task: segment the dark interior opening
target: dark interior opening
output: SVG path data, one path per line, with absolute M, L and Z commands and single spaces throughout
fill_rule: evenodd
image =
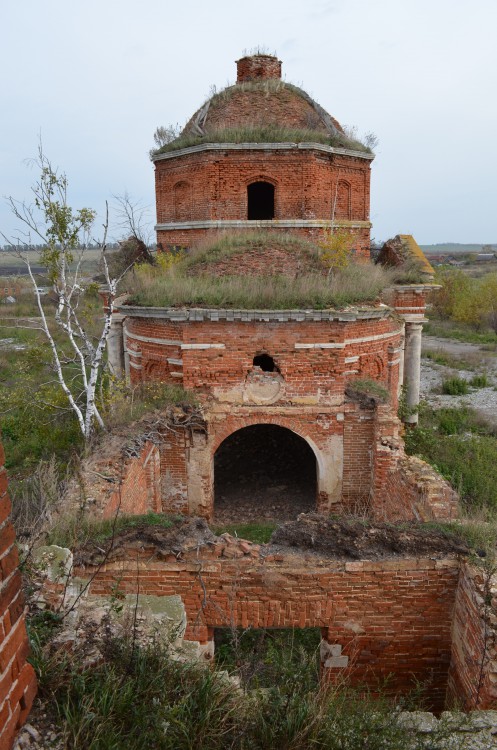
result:
M 226 669 L 230 674 L 237 673 L 246 689 L 271 687 L 283 681 L 297 677 L 300 683 L 308 688 L 317 687 L 320 677 L 320 657 L 319 650 L 321 639 L 321 629 L 316 627 L 302 628 L 234 628 L 214 628 L 215 663 L 218 669 Z
M 295 519 L 298 514 L 315 510 L 317 490 L 317 465 L 314 453 L 305 440 L 290 430 L 276 425 L 263 424 L 246 427 L 232 434 L 219 446 L 214 458 L 214 513 L 216 522 L 227 523 L 246 521 L 283 521 Z
M 263 354 L 256 355 L 253 360 L 253 365 L 260 367 L 261 370 L 265 372 L 275 372 L 279 373 L 280 371 L 275 363 L 273 358 L 269 355 L 265 353 L 261 353 Z
M 273 220 L 275 215 L 274 208 L 274 194 L 275 190 L 273 185 L 263 181 L 250 184 L 247 189 L 248 197 L 248 220 Z

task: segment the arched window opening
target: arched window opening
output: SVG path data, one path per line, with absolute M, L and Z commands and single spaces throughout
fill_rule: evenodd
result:
M 314 452 L 304 439 L 288 429 L 273 424 L 261 424 L 242 428 L 225 439 L 214 455 L 214 514 L 216 522 L 229 523 L 259 521 L 283 521 L 295 519 L 299 513 L 315 511 L 317 492 L 317 462 Z
M 271 356 L 266 353 L 262 353 L 255 356 L 253 360 L 253 366 L 257 366 L 264 372 L 279 373 L 280 371 L 274 360 Z
M 274 201 L 275 195 L 275 187 L 270 183 L 261 181 L 252 183 L 247 186 L 248 220 L 270 220 L 274 219 L 275 213 Z

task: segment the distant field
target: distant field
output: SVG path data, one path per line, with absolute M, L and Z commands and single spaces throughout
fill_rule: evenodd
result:
M 27 275 L 27 268 L 19 258 L 4 251 L 0 251 L 0 276 Z M 100 253 L 99 249 L 90 249 L 85 254 L 85 260 L 83 266 L 83 273 L 94 273 L 97 269 L 97 264 Z M 39 264 L 39 253 L 33 251 L 29 256 L 33 272 L 38 274 L 43 273 L 44 269 Z
M 430 254 L 445 254 L 468 253 L 478 253 L 485 252 L 488 250 L 482 250 L 482 248 L 491 244 L 492 250 L 497 251 L 497 243 L 475 244 L 445 243 L 437 243 L 439 244 L 423 245 L 419 245 L 424 252 Z

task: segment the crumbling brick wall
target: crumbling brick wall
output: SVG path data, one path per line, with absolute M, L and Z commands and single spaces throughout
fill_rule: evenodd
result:
M 25 626 L 24 603 L 21 587 L 21 577 L 18 567 L 19 560 L 15 540 L 15 533 L 9 518 L 11 508 L 7 488 L 7 480 L 4 464 L 4 451 L 0 443 L 0 627 L 0 750 L 10 750 L 17 729 L 26 721 L 36 692 L 36 680 L 33 668 L 26 660 L 28 652 L 28 639 Z
M 159 448 L 152 442 L 146 439 L 138 455 L 130 458 L 122 465 L 122 471 L 116 479 L 117 487 L 113 489 L 103 509 L 103 518 L 113 517 L 116 513 L 130 515 L 145 514 L 149 512 L 161 512 L 162 508 L 160 496 L 160 467 Z
M 135 544 L 129 558 L 123 550 L 122 559 L 106 563 L 99 571 L 89 566 L 76 568 L 75 574 L 86 578 L 96 572 L 91 588 L 92 594 L 107 594 L 117 585 L 124 593 L 136 593 L 138 585 L 140 594 L 158 596 L 180 595 L 186 608 L 187 622 L 186 638 L 208 644 L 216 627 L 321 627 L 324 640 L 341 656 L 330 659 L 328 678 L 377 689 L 383 683 L 391 693 L 409 693 L 417 682 L 425 684 L 432 708 L 443 709 L 451 650 L 451 626 L 459 563 L 453 559 L 403 558 L 369 561 L 344 561 L 282 549 L 271 553 L 247 542 L 224 537 L 224 542 L 158 559 L 148 547 L 140 553 Z
M 400 421 L 386 405 L 378 405 L 375 423 L 375 431 L 373 455 L 374 465 L 374 498 L 372 504 L 372 514 L 375 519 L 395 522 L 411 520 L 421 521 L 440 520 L 450 520 L 458 517 L 458 496 L 447 481 L 442 478 L 432 467 L 418 457 L 406 455 L 400 433 Z
M 273 357 L 284 379 L 285 387 L 278 400 L 302 405 L 307 397 L 308 402 L 329 405 L 331 400 L 339 396 L 343 399 L 346 382 L 354 378 L 373 378 L 390 389 L 393 408 L 397 402 L 398 362 L 392 359 L 392 350 L 399 346 L 401 333 L 399 322 L 380 309 L 346 314 L 311 313 L 285 319 L 285 311 L 260 311 L 257 318 L 248 311 L 206 311 L 202 320 L 200 310 L 191 321 L 185 313 L 164 311 L 162 315 L 152 318 L 147 310 L 129 309 L 124 305 L 119 309 L 126 318 L 124 325 L 126 347 L 130 361 L 131 384 L 156 380 L 179 384 L 191 389 L 207 389 L 216 395 L 235 386 L 244 386 L 246 378 L 252 369 L 254 355 L 263 350 Z
M 497 707 L 497 632 L 495 611 L 497 603 L 495 595 L 496 577 L 482 565 L 477 567 L 469 563 L 462 564 L 456 596 L 452 633 L 452 658 L 449 673 L 448 689 L 450 701 L 466 710 L 493 708 Z

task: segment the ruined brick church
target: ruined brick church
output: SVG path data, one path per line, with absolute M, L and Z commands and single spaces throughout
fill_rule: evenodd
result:
M 415 424 L 419 396 L 421 335 L 432 270 L 411 235 L 399 235 L 384 245 L 379 258 L 389 264 L 415 260 L 419 274 L 417 283 L 394 284 L 370 304 L 282 309 L 195 305 L 153 307 L 123 299 L 114 312 L 108 346 L 110 371 L 132 386 L 157 382 L 181 385 L 198 399 L 197 420 L 153 420 L 104 438 L 95 454 L 84 460 L 76 494 L 95 516 L 115 518 L 117 514 L 172 513 L 178 516 L 170 529 L 145 528 L 116 535 L 107 551 L 95 545 L 77 550 L 67 580 L 51 584 L 64 596 L 72 587 L 93 598 L 121 595 L 172 620 L 186 652 L 207 660 L 215 658 L 215 631 L 230 628 L 319 628 L 323 678 L 376 690 L 379 685 L 398 696 L 422 684 L 429 708 L 438 711 L 456 704 L 466 710 L 497 707 L 497 581 L 470 560 L 468 550 L 425 528 L 409 533 L 395 522 L 445 520 L 457 517 L 457 497 L 448 484 L 421 459 L 406 456 L 397 412 L 401 391 L 405 400 L 405 422 Z M 309 258 L 295 240 L 319 241 L 334 232 L 348 233 L 351 256 L 362 274 L 371 273 L 369 203 L 371 151 L 347 137 L 339 123 L 304 91 L 281 80 L 281 62 L 274 56 L 256 54 L 237 61 L 237 83 L 214 95 L 191 117 L 179 139 L 155 151 L 158 248 L 165 253 L 192 247 L 226 231 L 247 235 L 234 253 L 214 255 L 196 273 L 217 277 L 264 279 L 271 275 L 289 279 L 306 275 Z M 5 471 L 0 464 L 0 716 L 0 747 L 8 748 L 30 709 L 36 689 L 33 668 L 26 662 L 27 640 Z M 265 546 L 211 531 L 207 523 L 243 519 L 283 521 Z
M 447 486 L 427 480 L 429 470 L 404 457 L 396 413 L 401 384 L 406 384 L 408 405 L 415 406 L 419 399 L 420 343 L 429 283 L 393 287 L 381 303 L 343 309 L 246 310 L 199 307 L 162 308 L 122 305 L 114 319 L 109 350 L 112 367 L 133 385 L 155 380 L 178 384 L 197 393 L 204 404 L 205 430 L 171 433 L 148 464 L 148 507 L 211 518 L 229 502 L 230 484 L 241 475 L 249 493 L 259 496 L 259 513 L 267 517 L 265 506 L 275 486 L 285 486 L 285 467 L 292 467 L 292 483 L 304 486 L 294 512 L 315 510 L 322 513 L 359 513 L 387 520 L 445 518 L 454 514 L 454 503 Z M 351 251 L 368 275 L 370 241 L 369 190 L 372 153 L 360 143 L 348 140 L 339 123 L 300 89 L 281 81 L 281 62 L 275 57 L 257 54 L 237 61 L 237 84 L 213 97 L 192 116 L 179 140 L 194 145 L 158 151 L 152 158 L 155 165 L 158 243 L 163 252 L 190 245 L 217 232 L 263 230 L 268 236 L 263 253 L 249 245 L 230 257 L 211 263 L 207 272 L 213 275 L 299 274 L 297 256 L 276 240 L 282 234 L 317 240 L 328 230 L 349 232 Z M 386 403 L 351 397 L 355 380 L 374 379 L 390 393 Z M 223 133 L 249 127 L 272 141 L 258 142 L 223 142 Z M 296 142 L 282 141 L 297 131 L 309 140 Z M 432 270 L 422 257 L 422 272 Z
M 415 423 L 419 392 L 421 335 L 432 270 L 411 236 L 401 234 L 384 246 L 380 257 L 391 264 L 406 258 L 417 261 L 420 281 L 392 286 L 371 303 L 333 308 L 259 309 L 218 304 L 149 306 L 123 299 L 114 313 L 109 346 L 109 367 L 133 386 L 156 382 L 177 384 L 196 395 L 201 418 L 194 423 L 142 424 L 142 434 L 124 432 L 120 454 L 115 436 L 89 461 L 86 491 L 96 514 L 174 513 L 185 519 L 169 532 L 142 532 L 120 539 L 102 561 L 100 550 L 80 552 L 74 572 L 82 580 L 91 580 L 91 595 L 107 595 L 116 588 L 160 606 L 170 599 L 181 611 L 182 637 L 203 659 L 215 658 L 215 631 L 225 628 L 320 628 L 322 672 L 330 679 L 374 687 L 386 681 L 392 694 L 410 692 L 414 681 L 426 687 L 429 705 L 438 710 L 457 701 L 467 709 L 493 706 L 497 697 L 497 635 L 488 620 L 481 575 L 454 546 L 421 530 L 415 544 L 402 528 L 380 522 L 445 520 L 457 517 L 457 497 L 447 482 L 422 460 L 405 455 L 397 409 L 402 386 L 407 407 L 405 421 Z M 338 122 L 300 89 L 281 81 L 281 61 L 266 54 L 239 59 L 236 84 L 212 97 L 194 114 L 177 140 L 155 151 L 158 244 L 164 254 L 203 243 L 220 234 L 236 231 L 240 240 L 234 252 L 210 256 L 208 265 L 195 266 L 192 283 L 208 274 L 210 278 L 295 278 L 306 273 L 305 257 L 296 250 L 297 239 L 318 242 L 330 232 L 346 232 L 359 273 L 371 274 L 369 203 L 371 151 L 346 136 Z M 284 522 L 265 546 L 224 534 L 216 537 L 207 523 L 260 519 Z

